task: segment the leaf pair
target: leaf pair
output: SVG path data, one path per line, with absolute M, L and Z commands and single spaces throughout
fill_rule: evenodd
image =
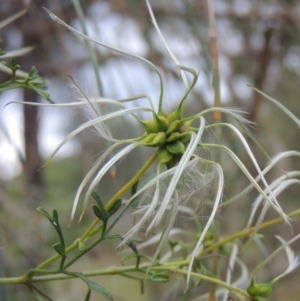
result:
M 103 223 L 102 232 L 101 236 L 103 239 L 106 229 L 108 220 L 112 215 L 118 211 L 121 206 L 122 202 L 119 198 L 107 212 L 99 196 L 96 191 L 93 191 L 92 194 L 93 197 L 97 204 L 98 205 L 93 205 L 92 208 L 96 217 L 100 219 Z
M 43 215 L 48 219 L 55 229 L 59 237 L 60 242 L 53 245 L 53 246 L 55 250 L 62 258 L 60 265 L 60 270 L 62 270 L 66 257 L 65 248 L 65 244 L 63 235 L 59 222 L 58 213 L 54 208 L 52 216 L 44 209 L 41 207 L 39 207 L 38 206 L 37 211 Z

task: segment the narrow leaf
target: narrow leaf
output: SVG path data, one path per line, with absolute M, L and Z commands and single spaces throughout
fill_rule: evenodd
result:
M 122 204 L 122 200 L 120 199 L 118 199 L 114 205 L 112 207 L 107 213 L 109 217 L 111 216 L 118 211 Z
M 36 210 L 43 215 L 52 223 L 53 221 L 51 215 L 44 209 L 42 207 L 38 207 Z
M 91 289 L 89 289 L 85 298 L 84 301 L 89 301 L 91 296 Z
M 107 216 L 106 212 L 104 216 L 103 213 L 99 208 L 97 205 L 93 205 L 92 208 L 94 212 L 94 213 L 96 216 L 98 218 L 104 222 L 106 222 L 108 218 L 108 214 Z
M 57 210 L 54 209 L 53 212 L 52 223 L 55 228 L 56 232 L 57 231 L 60 241 L 61 244 L 64 249 L 65 247 L 65 245 L 63 236 L 59 222 L 58 214 Z
M 100 220 L 103 220 L 109 218 L 107 217 L 107 213 L 101 200 L 100 197 L 96 191 L 92 191 L 92 196 L 97 203 L 97 204 L 102 216 L 103 216 L 103 219 Z
M 105 289 L 99 284 L 85 277 L 81 274 L 79 273 L 74 274 L 77 276 L 85 282 L 88 286 L 90 290 L 93 290 L 101 294 L 107 298 L 107 299 L 112 300 L 113 300 L 113 296 Z
M 169 276 L 168 274 L 158 273 L 160 274 L 155 274 L 151 276 L 150 280 L 153 282 L 169 282 Z

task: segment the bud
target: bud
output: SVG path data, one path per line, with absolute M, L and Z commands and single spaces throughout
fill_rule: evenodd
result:
M 166 138 L 166 133 L 164 132 L 160 132 L 158 133 L 157 133 L 151 144 L 151 146 L 163 146 L 165 144 Z
M 191 137 L 191 133 L 189 132 L 184 132 L 186 133 L 182 133 L 179 139 L 183 144 L 185 144 L 189 142 Z
M 271 294 L 272 290 L 272 283 L 262 283 L 260 284 L 256 283 L 252 278 L 250 286 L 247 289 L 248 294 L 252 297 L 267 297 Z M 254 299 L 256 300 L 257 299 L 258 301 L 258 298 Z
M 168 120 L 170 122 L 172 122 L 176 120 L 180 120 L 182 118 L 181 113 L 181 111 L 177 110 L 175 111 L 170 114 L 169 113 Z
M 167 136 L 168 135 L 178 130 L 179 124 L 180 126 L 180 121 L 178 120 L 176 120 L 170 123 L 168 128 L 166 132 Z
M 161 148 L 162 149 L 159 149 L 158 153 L 158 157 L 161 165 L 162 164 L 166 164 L 170 162 L 172 160 L 173 156 L 173 155 L 168 152 L 165 148 Z
M 153 133 L 149 134 L 144 138 L 141 141 L 141 143 L 147 146 L 151 146 L 156 147 L 162 146 L 164 145 L 166 140 L 166 136 L 165 132 L 161 132 L 157 133 Z
M 158 115 L 156 117 L 156 121 L 158 125 L 159 131 L 166 131 L 169 125 L 169 121 L 167 120 L 168 119 L 162 116 Z
M 151 145 L 152 142 L 155 138 L 157 134 L 155 133 L 150 133 L 141 140 L 141 143 L 145 145 Z
M 180 158 L 180 156 L 173 155 L 172 159 L 167 163 L 166 164 L 167 168 L 169 169 L 175 166 L 178 162 Z
M 172 142 L 180 139 L 180 138 L 182 134 L 181 134 L 178 132 L 174 132 L 165 140 L 168 142 Z
M 177 140 L 177 141 L 172 142 L 167 144 L 166 147 L 166 148 L 171 154 L 178 155 L 182 155 L 184 153 L 185 149 L 185 147 L 183 143 Z
M 142 123 L 145 129 L 148 134 L 155 133 L 159 132 L 159 127 L 157 121 L 153 120 L 141 120 L 140 122 Z

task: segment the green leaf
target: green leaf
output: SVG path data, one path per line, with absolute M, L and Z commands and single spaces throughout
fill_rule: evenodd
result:
M 118 199 L 114 205 L 110 209 L 107 213 L 109 217 L 111 216 L 118 211 L 122 204 L 122 200 L 120 199 Z
M 54 227 L 59 237 L 60 241 L 61 244 L 64 249 L 65 247 L 65 245 L 63 235 L 60 226 L 59 221 L 58 214 L 57 210 L 54 209 L 53 211 L 53 215 L 52 216 L 45 210 L 41 207 L 39 207 L 38 206 L 37 211 L 46 217 Z
M 93 190 L 91 194 L 94 199 L 97 203 L 100 210 L 105 212 L 106 214 L 106 211 L 100 197 L 97 192 Z
M 51 103 L 55 103 L 50 99 L 50 95 L 46 92 L 45 91 L 47 88 L 45 81 L 42 77 L 40 77 L 36 68 L 34 67 L 33 66 L 29 72 L 29 79 L 28 84 L 30 89 L 31 88 L 32 89 L 42 97 Z
M 91 289 L 89 289 L 85 298 L 84 301 L 89 301 L 90 299 L 91 293 Z
M 4 55 L 6 52 L 4 50 L 0 49 L 0 55 Z
M 43 215 L 52 223 L 52 218 L 50 214 L 44 209 L 41 207 L 37 207 L 37 208 L 36 210 Z
M 57 210 L 54 209 L 53 211 L 52 218 L 53 216 L 53 221 L 54 221 L 57 226 L 59 222 L 58 219 L 58 214 Z
M 97 205 L 93 205 L 92 207 L 93 211 L 97 218 L 98 218 L 104 222 L 106 223 L 108 219 L 109 216 L 108 215 L 105 211 L 104 215 L 103 213 Z
M 58 234 L 62 247 L 65 248 L 65 245 L 63 235 L 60 227 L 58 215 L 57 209 L 56 211 L 54 208 L 53 213 L 53 219 L 52 217 L 53 222 L 52 223 L 56 230 Z
M 21 67 L 20 65 L 16 64 L 15 59 L 13 56 L 12 58 L 11 58 L 9 63 L 4 61 L 2 62 L 3 64 L 4 65 L 10 69 L 14 72 L 20 69 Z
M 160 274 L 155 274 L 151 276 L 150 280 L 153 282 L 169 282 L 169 276 L 168 274 L 158 273 Z
M 113 300 L 113 296 L 105 289 L 99 284 L 85 277 L 81 274 L 79 273 L 75 273 L 76 277 L 77 276 L 85 282 L 88 286 L 90 290 L 93 290 L 101 294 L 107 298 L 107 299 L 112 300 Z

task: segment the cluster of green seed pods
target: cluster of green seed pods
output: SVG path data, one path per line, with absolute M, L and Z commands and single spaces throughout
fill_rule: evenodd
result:
M 263 301 L 267 300 L 265 298 L 269 296 L 271 294 L 272 290 L 272 283 L 257 283 L 252 279 L 251 283 L 247 289 L 248 294 L 251 296 L 253 301 Z
M 190 130 L 189 123 L 183 121 L 181 115 L 178 111 L 175 111 L 169 115 L 165 112 L 155 115 L 155 119 L 151 120 L 141 121 L 146 131 L 142 138 L 140 142 L 144 145 L 152 147 L 159 147 L 158 157 L 160 161 L 160 164 L 165 164 L 169 168 L 173 167 L 178 161 L 185 151 L 186 147 L 190 140 L 191 135 Z

